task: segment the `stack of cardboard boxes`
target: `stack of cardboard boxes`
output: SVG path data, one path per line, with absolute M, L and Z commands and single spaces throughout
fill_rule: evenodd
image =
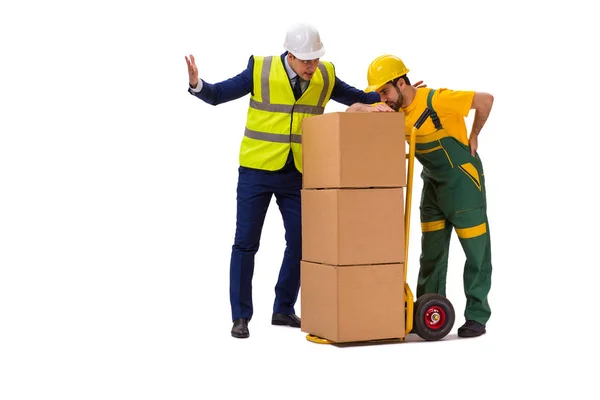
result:
M 302 331 L 337 343 L 405 337 L 404 272 L 405 251 L 404 230 L 404 192 L 406 185 L 406 151 L 403 113 L 357 113 L 341 112 L 324 114 L 306 119 L 303 125 L 303 176 L 302 205 L 303 253 L 301 267 L 301 303 Z

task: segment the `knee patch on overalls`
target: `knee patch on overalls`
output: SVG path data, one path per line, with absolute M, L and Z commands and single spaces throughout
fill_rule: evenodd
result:
M 460 239 L 469 239 L 483 235 L 487 232 L 487 222 L 480 223 L 481 224 L 467 228 L 455 228 L 457 235 Z

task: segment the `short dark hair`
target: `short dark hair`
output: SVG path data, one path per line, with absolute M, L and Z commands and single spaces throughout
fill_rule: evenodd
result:
M 393 81 L 387 82 L 393 84 L 395 87 L 399 79 L 403 79 L 406 84 L 410 86 L 411 84 L 409 79 L 406 74 L 391 80 Z

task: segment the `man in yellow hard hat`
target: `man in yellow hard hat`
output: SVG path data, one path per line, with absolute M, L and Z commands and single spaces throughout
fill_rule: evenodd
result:
M 416 132 L 415 156 L 422 165 L 422 175 L 423 185 L 420 209 L 422 236 L 422 248 L 417 288 L 417 297 L 427 293 L 437 293 L 445 296 L 449 246 L 452 230 L 456 232 L 466 257 L 463 275 L 464 290 L 467 300 L 464 314 L 466 321 L 458 330 L 458 337 L 475 337 L 484 334 L 491 312 L 488 300 L 492 274 L 490 235 L 487 215 L 485 182 L 482 162 L 477 152 L 479 135 L 490 113 L 494 98 L 490 93 L 442 89 L 416 88 L 411 85 L 407 74 L 409 70 L 400 58 L 392 55 L 384 55 L 375 59 L 369 66 L 367 92 L 378 92 L 382 101 L 390 107 L 385 111 L 405 112 L 405 131 L 410 132 L 415 123 L 425 109 L 430 108 L 431 115 Z M 370 105 L 357 103 L 349 107 L 347 111 L 382 111 L 380 106 L 376 109 Z M 465 120 L 471 109 L 475 110 L 473 126 L 468 136 Z

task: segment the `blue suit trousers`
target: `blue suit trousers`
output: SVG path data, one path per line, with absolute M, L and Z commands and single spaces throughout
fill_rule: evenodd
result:
M 251 319 L 253 314 L 252 289 L 252 281 L 255 264 L 255 256 L 259 248 L 261 234 L 267 210 L 273 195 L 281 213 L 285 230 L 286 247 L 275 288 L 274 313 L 293 314 L 300 287 L 300 263 L 302 256 L 301 203 L 302 174 L 296 169 L 291 154 L 284 168 L 274 172 L 240 167 L 237 189 L 237 210 L 235 239 L 232 248 L 230 268 L 230 297 L 232 320 L 239 318 Z

